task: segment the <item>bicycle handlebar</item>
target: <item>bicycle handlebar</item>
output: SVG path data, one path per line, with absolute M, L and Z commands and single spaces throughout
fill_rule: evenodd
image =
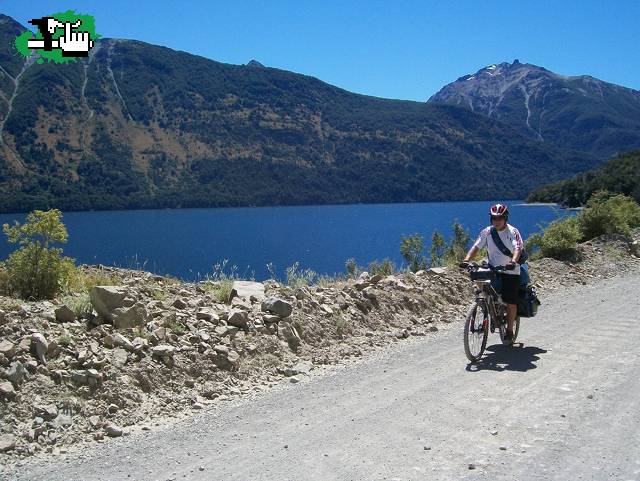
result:
M 516 266 L 515 264 L 509 264 L 505 266 L 492 266 L 483 261 L 482 265 L 475 262 L 471 262 L 471 263 L 463 261 L 459 265 L 460 268 L 469 270 L 469 272 L 476 270 L 480 268 L 485 268 L 490 270 L 494 272 L 500 272 L 514 270 Z

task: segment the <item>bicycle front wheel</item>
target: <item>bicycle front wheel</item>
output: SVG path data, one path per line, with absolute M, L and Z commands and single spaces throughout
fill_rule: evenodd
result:
M 476 363 L 481 357 L 486 347 L 488 336 L 488 326 L 489 322 L 488 315 L 486 308 L 483 303 L 474 302 L 467 313 L 464 330 L 464 347 L 466 356 L 472 363 Z

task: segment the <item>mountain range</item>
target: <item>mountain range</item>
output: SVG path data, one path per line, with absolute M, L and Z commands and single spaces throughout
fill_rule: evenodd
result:
M 587 75 L 577 76 L 562 76 L 541 67 L 517 61 L 511 63 L 502 63 L 484 68 L 471 75 L 466 75 L 446 86 L 430 98 L 428 102 L 463 106 L 473 111 L 507 123 L 524 135 L 550 143 L 559 147 L 585 151 L 604 159 L 629 150 L 640 147 L 640 91 L 605 82 Z
M 544 127 L 534 136 L 514 120 L 443 101 L 418 102 L 378 98 L 352 93 L 305 75 L 264 66 L 255 60 L 246 65 L 226 64 L 134 40 L 99 39 L 87 59 L 63 65 L 27 61 L 16 52 L 12 40 L 25 28 L 9 17 L 0 15 L 0 178 L 1 212 L 57 207 L 66 210 L 383 202 L 437 201 L 524 197 L 533 188 L 600 165 L 607 156 L 599 149 L 585 149 L 578 143 L 552 141 Z M 620 91 L 632 98 L 634 93 L 620 87 Z M 615 147 L 622 149 L 635 141 L 624 142 Z

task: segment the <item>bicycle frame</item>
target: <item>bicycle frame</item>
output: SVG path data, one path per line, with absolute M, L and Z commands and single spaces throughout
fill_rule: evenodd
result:
M 495 289 L 489 280 L 483 280 L 481 281 L 475 281 L 475 288 L 476 302 L 479 304 L 483 302 L 486 306 L 490 319 L 492 329 L 498 326 L 503 313 L 504 305 L 499 294 Z

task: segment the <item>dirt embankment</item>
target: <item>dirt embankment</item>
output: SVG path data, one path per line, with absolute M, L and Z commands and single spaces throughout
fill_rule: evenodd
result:
M 26 302 L 5 298 L 0 298 L 0 463 L 7 463 L 36 454 L 59 454 L 86 442 L 102 442 L 163 421 L 168 416 L 180 415 L 245 394 L 266 389 L 288 377 L 291 382 L 304 381 L 315 365 L 336 363 L 408 337 L 429 335 L 445 323 L 460 321 L 473 295 L 470 280 L 458 270 L 434 270 L 385 276 L 367 276 L 323 287 L 315 286 L 293 289 L 273 281 L 237 284 L 238 293 L 229 304 L 218 303 L 206 284 L 182 283 L 145 272 L 85 265 L 86 271 L 98 271 L 118 278 L 117 286 L 97 288 L 92 292 L 93 313 L 80 320 L 62 302 Z M 618 237 L 591 241 L 581 246 L 582 261 L 574 264 L 545 259 L 530 263 L 533 280 L 544 300 L 544 293 L 571 285 L 586 284 L 590 279 L 614 276 L 639 267 L 637 243 Z

